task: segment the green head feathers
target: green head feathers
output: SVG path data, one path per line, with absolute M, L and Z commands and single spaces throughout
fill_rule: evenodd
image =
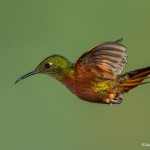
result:
M 35 71 L 45 74 L 49 75 L 59 80 L 59 78 L 60 80 L 62 76 L 63 78 L 63 75 L 67 73 L 68 69 L 70 69 L 71 65 L 71 64 L 67 59 L 62 56 L 58 55 L 53 55 L 49 57 L 44 60 L 39 64 L 35 70 Z
M 58 55 L 52 55 L 50 56 L 45 59 L 38 65 L 34 71 L 32 71 L 18 79 L 15 83 L 18 83 L 19 81 L 32 75 L 35 74 L 39 73 L 46 74 L 53 77 L 58 80 L 61 80 L 64 75 L 69 75 L 67 76 L 73 77 L 74 75 L 74 64 L 73 64 L 67 59 L 62 56 Z

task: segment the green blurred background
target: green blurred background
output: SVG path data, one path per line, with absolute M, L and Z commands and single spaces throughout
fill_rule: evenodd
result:
M 141 143 L 150 143 L 150 91 L 150 84 L 144 85 L 134 89 L 131 93 L 124 95 L 124 100 L 122 104 L 109 106 L 89 103 L 80 100 L 71 93 L 65 87 L 55 80 L 43 75 L 37 75 L 29 78 L 19 83 L 14 89 L 12 88 L 16 79 L 22 75 L 32 70 L 46 57 L 52 54 L 60 54 L 65 56 L 75 62 L 82 53 L 101 42 L 117 40 L 119 38 L 124 37 L 123 43 L 128 47 L 129 61 L 125 71 L 133 70 L 142 67 L 150 66 L 150 61 L 149 57 L 150 53 L 149 41 L 150 37 L 150 1 L 146 0 L 128 0 L 124 1 L 118 0 L 94 0 L 90 1 L 82 0 L 78 1 L 64 0 L 7 0 L 0 0 L 0 66 L 1 70 L 0 87 L 0 150 L 94 150 L 128 150 L 135 150 L 148 149 L 148 147 L 142 147 Z

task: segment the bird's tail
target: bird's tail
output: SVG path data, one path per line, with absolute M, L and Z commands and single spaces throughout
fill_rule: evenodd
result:
M 141 82 L 145 79 L 150 78 L 150 65 L 149 67 L 143 68 L 129 72 L 124 75 L 127 77 L 127 80 L 119 85 L 120 92 L 127 92 L 139 85 L 148 83 L 150 82 Z

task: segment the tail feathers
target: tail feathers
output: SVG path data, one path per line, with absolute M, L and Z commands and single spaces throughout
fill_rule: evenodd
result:
M 150 66 L 145 68 L 144 68 L 132 71 L 128 73 L 129 77 L 129 78 L 133 80 L 134 79 L 145 78 L 146 78 L 150 77 Z M 142 80 L 143 80 L 144 79 L 142 79 Z
M 150 67 L 145 67 L 147 68 L 144 68 L 132 71 L 127 73 L 128 77 L 128 78 L 125 82 L 120 84 L 119 86 L 121 87 L 122 91 L 127 92 L 132 89 L 139 85 L 145 84 L 150 82 L 141 82 L 144 80 L 148 78 L 150 78 Z

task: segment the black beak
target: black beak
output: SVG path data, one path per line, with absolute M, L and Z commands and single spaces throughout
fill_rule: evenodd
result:
M 16 84 L 21 80 L 22 80 L 28 77 L 38 73 L 37 71 L 32 71 L 28 73 L 18 79 L 17 80 L 15 83 Z

